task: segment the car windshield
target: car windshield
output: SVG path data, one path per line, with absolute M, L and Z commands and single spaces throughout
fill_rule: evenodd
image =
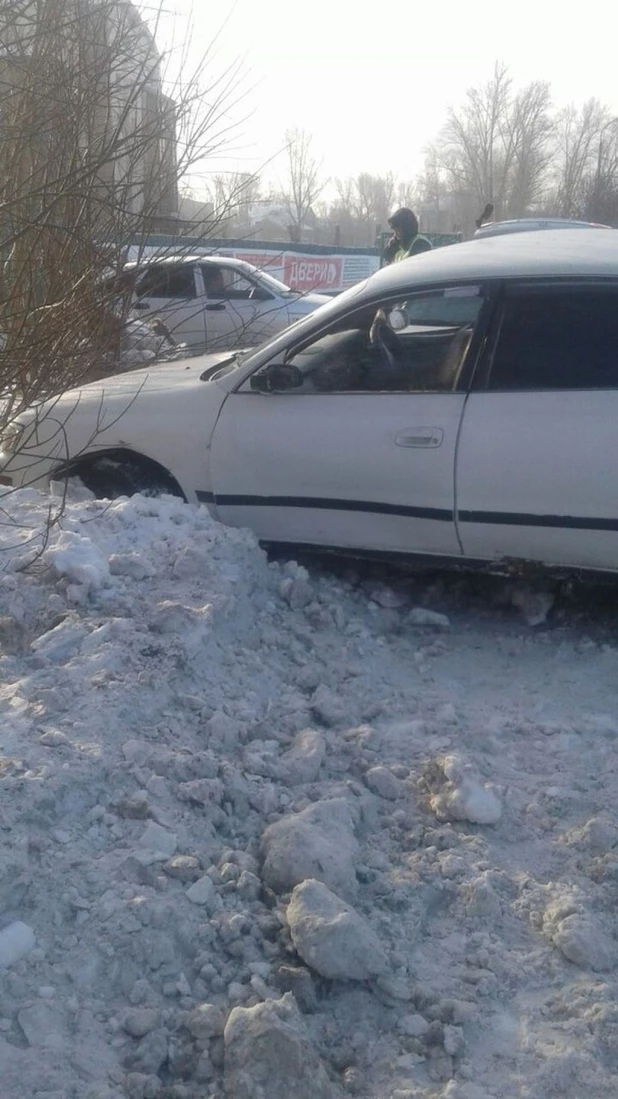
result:
M 297 296 L 297 293 L 285 284 L 266 272 L 260 269 L 259 271 L 260 281 L 266 284 L 267 287 L 278 295 L 285 297 L 293 297 Z

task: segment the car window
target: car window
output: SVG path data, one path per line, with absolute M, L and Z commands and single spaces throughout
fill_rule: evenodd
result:
M 138 277 L 136 288 L 137 295 L 142 298 L 148 296 L 166 298 L 188 299 L 196 297 L 194 272 L 193 267 L 188 265 L 154 264 L 148 266 L 144 272 Z
M 514 289 L 505 299 L 501 308 L 497 340 L 492 358 L 488 388 L 492 390 L 552 390 L 618 388 L 618 288 L 571 288 L 538 290 L 531 288 Z
M 358 310 L 326 333 L 297 350 L 286 362 L 297 368 L 302 376 L 302 385 L 294 389 L 294 393 L 353 392 L 451 392 L 455 389 L 484 298 L 479 287 L 471 287 L 459 294 L 457 290 L 440 290 L 414 295 L 399 303 L 391 301 Z
M 254 288 L 254 284 L 236 269 L 224 265 L 220 266 L 215 264 L 202 264 L 202 271 L 206 293 L 210 297 L 226 300 L 247 300 Z

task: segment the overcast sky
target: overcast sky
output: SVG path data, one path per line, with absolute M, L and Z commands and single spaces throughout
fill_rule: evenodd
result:
M 400 178 L 412 178 L 423 166 L 423 149 L 442 126 L 449 103 L 459 103 L 467 87 L 489 78 L 496 58 L 507 62 L 518 85 L 537 78 L 550 81 L 555 104 L 579 103 L 594 95 L 618 113 L 618 4 L 593 0 L 576 6 L 554 0 L 518 0 L 509 4 L 484 0 L 427 0 L 423 5 L 409 0 L 367 3 L 363 0 L 316 0 L 302 4 L 295 0 L 166 0 L 175 12 L 176 42 L 182 37 L 188 18 L 193 19 L 192 46 L 194 59 L 219 33 L 212 69 L 217 72 L 243 57 L 246 86 L 251 89 L 235 114 L 252 113 L 235 135 L 234 146 L 213 169 L 256 168 L 282 148 L 285 129 L 298 125 L 314 134 L 314 148 L 328 177 L 349 176 L 364 170 L 380 174 L 392 169 Z M 171 18 L 157 35 L 161 48 L 173 41 Z M 275 164 L 266 173 L 272 181 L 285 172 Z

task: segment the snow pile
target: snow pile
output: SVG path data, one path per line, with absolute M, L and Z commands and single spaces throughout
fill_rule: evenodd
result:
M 614 1098 L 618 1025 L 616 963 L 618 648 L 562 629 L 540 634 L 507 613 L 456 609 L 423 592 L 328 577 L 291 564 L 269 563 L 250 533 L 218 527 L 206 512 L 171 498 L 96 502 L 82 492 L 44 542 L 38 535 L 50 503 L 30 490 L 5 497 L 0 583 L 0 1074 L 2 1094 L 14 1099 L 306 1099 L 547 1099 Z
M 183 357 L 187 352 L 187 344 L 176 342 L 173 337 L 160 318 L 153 318 L 150 322 L 146 322 L 137 317 L 129 317 L 125 323 L 120 351 L 120 364 L 137 366 L 146 364 L 162 357 Z
M 162 338 L 155 333 L 150 325 L 136 318 L 129 317 L 125 324 L 121 348 L 120 361 L 126 363 L 142 364 L 154 360 L 161 349 L 163 342 Z
M 481 784 L 475 775 L 473 768 L 465 764 L 457 756 L 449 756 L 439 762 L 447 782 L 443 790 L 432 798 L 429 804 L 440 820 L 465 821 L 480 824 L 496 824 L 502 814 L 500 802 L 494 791 L 487 785 Z

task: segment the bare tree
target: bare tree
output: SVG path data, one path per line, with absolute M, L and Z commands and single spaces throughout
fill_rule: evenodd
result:
M 293 242 L 300 242 L 307 216 L 318 199 L 325 185 L 325 181 L 320 179 L 320 164 L 313 156 L 311 135 L 301 129 L 294 129 L 286 132 L 286 138 L 288 176 L 283 192 L 284 199 L 290 218 L 290 237 Z
M 258 174 L 237 171 L 215 174 L 209 192 L 213 202 L 213 214 L 214 218 L 223 231 L 244 233 L 249 229 L 249 209 L 260 199 L 261 193 L 260 178 Z
M 479 209 L 488 201 L 493 203 L 497 217 L 521 215 L 542 193 L 549 156 L 549 86 L 536 81 L 514 95 L 510 76 L 504 64 L 496 63 L 492 78 L 484 85 L 468 90 L 463 105 L 457 110 L 451 107 L 444 129 L 433 149 L 448 187 L 458 193 L 472 196 Z
M 504 120 L 504 135 L 508 156 L 507 201 L 509 214 L 516 215 L 525 212 L 541 200 L 547 184 L 547 171 L 552 155 L 550 140 L 553 124 L 549 114 L 550 104 L 550 91 L 548 83 L 535 81 L 531 83 L 515 95 Z
M 595 173 L 598 166 L 602 135 L 611 120 L 609 109 L 592 97 L 579 110 L 572 104 L 560 111 L 555 119 L 555 141 L 553 155 L 554 194 L 553 205 L 557 213 L 565 217 L 574 217 L 582 214 L 590 196 L 590 179 Z
M 582 207 L 582 213 L 586 218 L 612 225 L 618 224 L 618 118 L 610 117 L 601 128 L 598 134 L 596 160 L 593 170 L 588 172 L 585 180 Z
M 347 212 L 349 216 L 354 216 L 356 183 L 353 177 L 347 177 L 343 179 L 338 178 L 334 180 L 334 185 L 337 196 L 337 200 L 336 205 Z
M 4 0 L 0 14 L 0 327 L 6 343 L 0 359 L 0 388 L 4 397 L 2 419 L 49 392 L 58 392 L 85 377 L 95 356 L 117 352 L 125 324 L 111 307 L 105 276 L 120 272 L 129 244 L 138 250 L 153 229 L 175 229 L 178 183 L 194 163 L 201 162 L 224 144 L 229 130 L 229 113 L 238 98 L 238 69 L 234 67 L 205 85 L 205 61 L 187 75 L 186 66 L 173 85 L 165 87 L 163 65 L 152 35 L 132 5 L 124 0 Z
M 384 228 L 395 205 L 409 205 L 412 188 L 411 184 L 399 183 L 392 171 L 380 176 L 364 172 L 357 176 L 334 180 L 334 184 L 337 197 L 328 210 L 328 219 L 338 224 L 349 243 L 374 245 L 378 228 Z
M 419 200 L 419 188 L 417 180 L 404 180 L 397 182 L 395 189 L 395 201 L 397 206 L 410 208 L 414 210 L 418 206 Z
M 355 179 L 355 216 L 370 222 L 384 225 L 392 209 L 394 200 L 396 183 L 394 174 L 390 172 L 383 176 L 362 173 Z
M 416 192 L 419 202 L 434 209 L 438 213 L 440 206 L 440 197 L 446 185 L 442 177 L 440 155 L 432 144 L 426 151 L 424 170 L 419 175 L 414 185 L 409 185 L 412 193 Z M 402 205 L 410 205 L 410 203 L 402 203 Z
M 482 87 L 469 89 L 462 107 L 458 110 L 451 108 L 448 113 L 447 121 L 439 140 L 434 147 L 449 184 L 453 189 L 472 193 L 478 202 L 493 201 L 496 207 L 503 205 L 505 169 L 501 136 L 501 122 L 504 118 L 510 96 L 511 80 L 504 65 L 496 64 L 492 79 Z

